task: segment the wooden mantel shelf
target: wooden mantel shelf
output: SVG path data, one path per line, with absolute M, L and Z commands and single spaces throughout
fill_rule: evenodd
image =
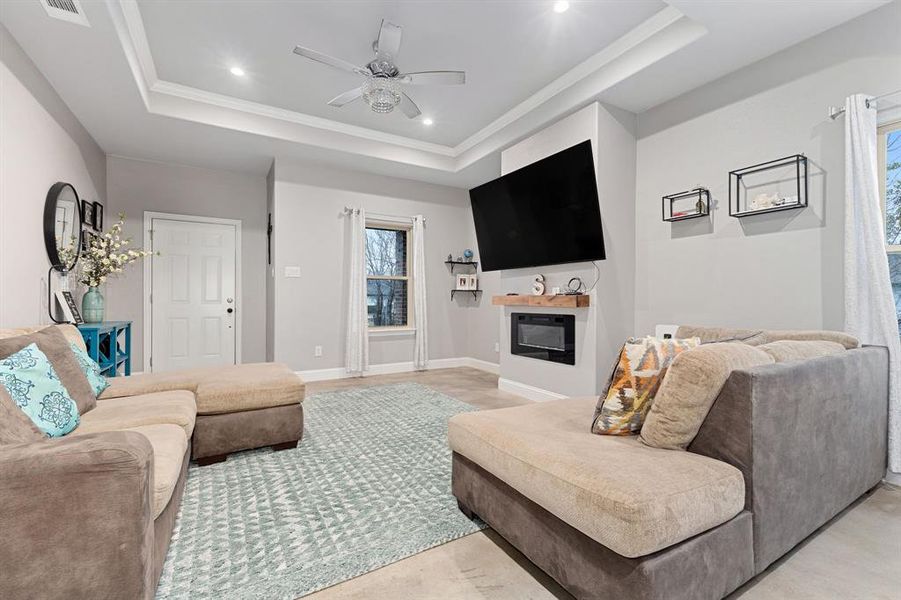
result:
M 590 297 L 585 294 L 581 295 L 498 295 L 492 297 L 492 304 L 502 306 L 525 306 L 544 307 L 567 308 L 584 308 L 590 306 Z

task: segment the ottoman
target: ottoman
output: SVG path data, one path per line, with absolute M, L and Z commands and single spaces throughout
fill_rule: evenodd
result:
M 194 393 L 197 409 L 192 445 L 192 457 L 201 466 L 223 461 L 232 452 L 268 446 L 278 450 L 296 447 L 303 434 L 303 414 L 302 403 L 305 392 L 304 381 L 285 365 L 278 363 L 256 363 L 221 367 L 215 367 L 110 378 L 110 385 L 97 399 L 101 400 L 175 390 L 187 390 Z
M 284 365 L 274 363 L 242 364 L 219 371 L 214 378 L 201 380 L 196 389 L 197 417 L 192 449 L 192 458 L 202 465 L 223 461 L 231 452 L 267 446 L 280 450 L 296 447 L 303 433 L 303 401 L 305 390 L 304 382 Z

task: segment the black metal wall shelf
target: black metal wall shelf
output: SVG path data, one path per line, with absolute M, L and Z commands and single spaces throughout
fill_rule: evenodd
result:
M 710 194 L 707 188 L 699 187 L 694 189 L 668 195 L 662 196 L 662 220 L 665 222 L 675 222 L 702 217 L 709 216 L 710 212 Z M 677 202 L 686 203 L 690 203 L 692 208 L 687 211 L 683 210 L 674 210 L 674 207 Z
M 803 154 L 795 154 L 729 172 L 729 213 L 731 217 L 741 218 L 749 216 L 803 208 L 808 207 L 808 160 Z M 777 192 L 773 195 L 776 199 L 771 204 L 758 207 L 748 208 L 749 204 L 747 199 L 742 207 L 742 189 L 748 189 L 746 180 L 749 176 L 783 167 L 794 168 L 795 197 L 783 196 Z M 779 183 L 778 179 L 777 181 L 764 182 L 752 187 L 762 187 Z
M 471 266 L 477 269 L 478 261 L 445 261 L 445 264 L 450 266 L 453 275 L 456 265 L 467 266 Z M 465 291 L 470 291 L 468 290 L 462 290 Z
M 474 299 L 478 298 L 478 294 L 482 293 L 481 289 L 472 290 L 458 289 L 453 289 L 450 291 L 451 299 L 453 299 L 456 293 L 472 293 Z

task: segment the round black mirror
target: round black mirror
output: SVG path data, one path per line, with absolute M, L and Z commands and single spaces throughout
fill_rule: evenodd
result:
M 52 266 L 59 269 L 71 270 L 79 259 L 82 231 L 82 224 L 80 210 L 80 201 L 74 187 L 70 184 L 63 182 L 57 182 L 49 190 L 46 198 L 43 223 L 45 244 L 49 260 Z

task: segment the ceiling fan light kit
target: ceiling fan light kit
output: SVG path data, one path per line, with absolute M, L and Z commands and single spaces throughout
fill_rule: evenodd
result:
M 373 112 L 384 114 L 392 112 L 395 107 L 400 104 L 402 97 L 400 86 L 395 80 L 384 77 L 372 77 L 365 82 L 362 89 L 362 96 L 364 100 L 370 107 Z
M 312 60 L 365 77 L 363 85 L 343 93 L 328 102 L 329 106 L 342 107 L 360 98 L 376 113 L 385 114 L 392 112 L 398 106 L 407 117 L 413 119 L 422 114 L 417 105 L 403 90 L 403 85 L 460 85 L 465 83 L 465 71 L 429 71 L 406 73 L 401 73 L 393 61 L 401 47 L 402 27 L 383 19 L 378 38 L 371 46 L 376 58 L 364 67 L 359 67 L 348 62 L 302 46 L 296 46 L 293 53 Z

